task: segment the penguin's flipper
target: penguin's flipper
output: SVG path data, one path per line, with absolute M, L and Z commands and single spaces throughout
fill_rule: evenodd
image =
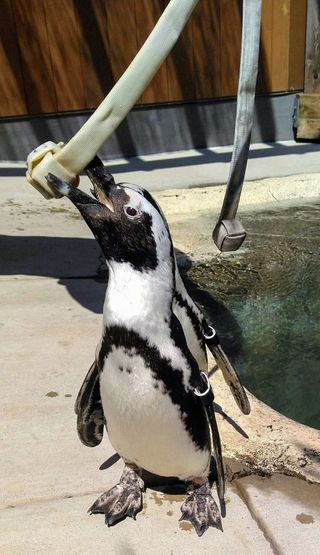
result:
M 94 362 L 90 368 L 80 389 L 75 404 L 75 412 L 77 416 L 77 429 L 80 440 L 87 446 L 92 447 L 99 445 L 102 439 L 105 420 L 100 394 L 99 373 L 96 362 Z
M 243 414 L 248 415 L 251 410 L 249 400 L 245 391 L 241 383 L 238 375 L 235 369 L 230 362 L 226 354 L 220 345 L 218 345 L 211 350 L 211 351 L 218 365 L 222 372 L 224 378 L 239 408 Z
M 241 383 L 238 375 L 236 371 L 220 344 L 214 329 L 206 324 L 204 336 L 205 342 L 215 359 L 219 368 L 221 369 L 223 376 L 238 406 L 244 415 L 248 415 L 250 412 L 250 404 L 246 393 Z

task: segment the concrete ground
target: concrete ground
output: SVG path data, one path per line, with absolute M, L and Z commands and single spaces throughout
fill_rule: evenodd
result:
M 184 188 L 226 183 L 229 170 L 233 146 L 223 146 L 174 152 L 166 152 L 127 158 L 108 160 L 107 164 L 119 181 L 126 181 L 137 182 L 150 190 L 159 190 L 175 188 Z M 251 144 L 246 172 L 246 181 L 259 180 L 272 177 L 282 177 L 299 174 L 320 173 L 320 144 L 297 142 L 287 140 L 274 143 L 259 143 Z M 25 172 L 25 161 L 12 163 L 1 160 L 0 165 L 0 176 L 22 176 Z
M 0 277 L 2 294 L 0 320 L 2 369 L 1 392 L 0 553 L 5 555 L 109 553 L 119 555 L 218 553 L 252 555 L 273 553 L 289 555 L 320 555 L 320 485 L 278 474 L 271 477 L 237 475 L 227 487 L 226 502 L 227 514 L 223 524 L 224 533 L 211 528 L 200 540 L 187 523 L 178 522 L 183 496 L 147 489 L 143 511 L 135 521 L 128 519 L 111 528 L 105 527 L 102 515 L 89 516 L 86 511 L 99 494 L 117 483 L 121 470 L 121 460 L 110 466 L 114 452 L 106 437 L 98 448 L 88 449 L 77 438 L 73 406 L 78 389 L 92 360 L 101 329 L 101 315 L 105 286 L 97 276 L 99 251 L 87 228 L 66 200 L 46 201 L 21 178 L 8 177 L 0 179 L 0 195 L 2 210 L 0 225 L 1 273 Z M 166 212 L 176 245 L 191 257 L 205 258 L 214 254 L 210 233 L 222 199 L 223 187 L 161 192 L 158 197 Z M 320 193 L 320 174 L 314 174 L 247 184 L 242 208 L 281 201 L 289 196 L 294 203 L 299 196 L 311 199 Z M 191 167 L 186 167 L 184 178 L 189 184 L 194 174 Z

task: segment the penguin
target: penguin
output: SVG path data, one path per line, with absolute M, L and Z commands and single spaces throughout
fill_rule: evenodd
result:
M 220 512 L 211 490 L 209 479 L 212 444 L 214 449 L 220 504 L 223 513 L 224 475 L 219 434 L 214 415 L 212 390 L 208 380 L 208 364 L 206 346 L 212 351 L 241 410 L 247 415 L 250 411 L 249 401 L 236 373 L 220 345 L 217 336 L 187 292 L 179 272 L 169 228 L 162 210 L 148 191 L 139 186 L 127 183 L 117 183 L 97 156 L 85 170 L 92 184 L 91 196 L 48 173 L 47 182 L 75 205 L 100 245 L 108 266 L 108 279 L 103 312 L 103 329 L 101 339 L 96 349 L 95 359 L 86 376 L 75 403 L 78 434 L 83 444 L 93 447 L 101 443 L 105 427 L 111 443 L 124 462 L 124 469 L 118 484 L 100 496 L 89 509 L 90 514 L 103 513 L 108 527 L 128 516 L 134 518 L 141 511 L 145 486 L 142 476 L 142 470 L 164 477 L 175 477 L 187 483 L 187 496 L 181 508 L 181 519 L 191 522 L 199 537 L 211 526 L 222 529 Z

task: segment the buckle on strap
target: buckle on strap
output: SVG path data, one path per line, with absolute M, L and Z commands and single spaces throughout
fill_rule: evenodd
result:
M 201 392 L 199 392 L 198 388 L 194 388 L 194 394 L 199 397 L 203 397 L 207 395 L 209 392 L 211 388 L 211 386 L 207 375 L 203 372 L 200 373 L 200 374 L 204 384 L 205 384 L 206 388 L 205 391 Z
M 206 343 L 210 345 L 211 344 L 215 346 L 217 346 L 219 343 L 219 339 L 216 330 L 211 326 L 207 324 L 206 325 L 206 330 L 203 330 L 203 335 Z
M 193 391 L 196 396 L 201 398 L 202 403 L 206 406 L 212 404 L 214 400 L 214 396 L 212 388 L 207 375 L 205 372 L 201 372 L 200 374 L 202 381 L 203 386 L 205 387 L 204 391 L 199 391 L 199 389 L 194 387 Z
M 216 335 L 216 331 L 212 326 L 208 325 L 208 329 L 209 333 L 204 332 L 204 338 L 210 340 L 208 339 L 213 339 Z

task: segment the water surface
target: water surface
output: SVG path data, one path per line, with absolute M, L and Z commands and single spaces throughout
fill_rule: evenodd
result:
M 320 428 L 320 215 L 320 201 L 298 206 L 284 206 L 280 203 L 278 208 L 242 215 L 241 219 L 248 233 L 244 248 L 237 253 L 220 255 L 211 262 L 192 267 L 188 273 L 188 277 L 205 292 L 196 299 L 210 315 L 220 333 L 226 349 L 236 364 L 245 386 L 259 398 L 280 412 L 307 425 Z M 212 301 L 205 297 L 206 292 L 210 294 Z

